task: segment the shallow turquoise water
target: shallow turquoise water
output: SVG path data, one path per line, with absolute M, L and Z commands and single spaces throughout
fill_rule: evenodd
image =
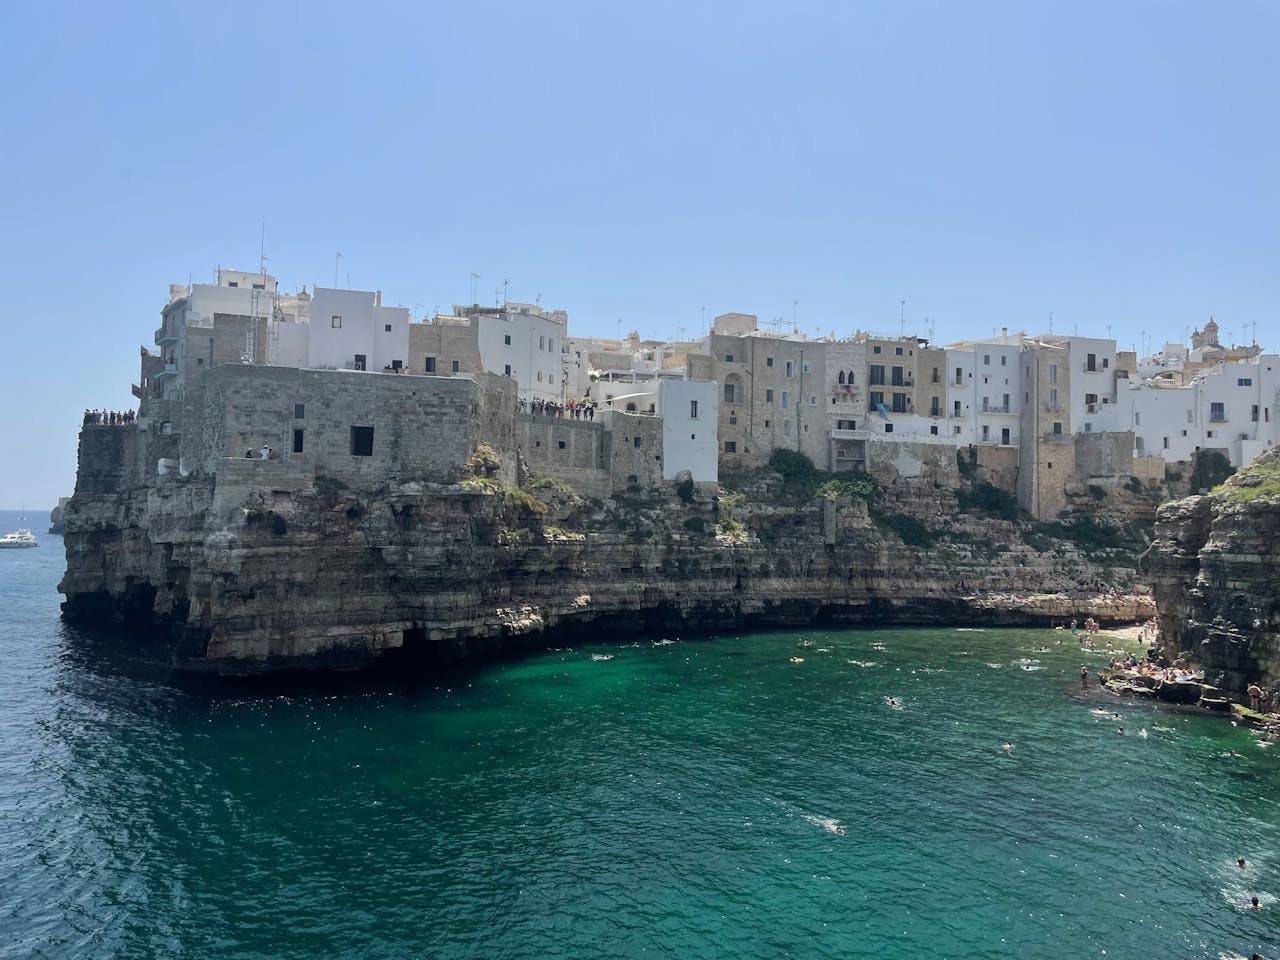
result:
M 668 644 L 599 645 L 493 666 L 443 685 L 215 698 L 182 692 L 129 636 L 64 628 L 56 616 L 61 541 L 45 535 L 40 550 L 0 553 L 4 664 L 0 693 L 0 957 L 969 957 L 1204 957 L 1272 950 L 1280 934 L 1280 762 L 1226 722 L 1107 701 L 1122 720 L 1092 716 L 1097 703 L 1077 700 L 1080 651 L 1057 646 L 1052 631 L 913 629 L 775 632 Z M 1244 912 L 1238 902 L 1255 892 L 1267 908 Z M 800 649 L 806 636 L 831 652 Z

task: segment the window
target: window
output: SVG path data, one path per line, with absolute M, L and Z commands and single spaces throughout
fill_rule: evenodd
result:
M 852 386 L 855 382 L 854 371 L 849 370 L 847 374 L 847 383 Z
M 771 421 L 767 419 L 764 421 L 764 425 L 767 430 L 771 427 Z
M 983 442 L 988 442 L 990 438 L 989 433 L 989 426 L 984 424 L 982 427 L 981 438 Z
M 361 456 L 368 457 L 373 455 L 374 426 L 351 426 L 350 431 L 350 451 L 352 456 Z
M 1007 359 L 1008 359 L 1007 355 L 1001 355 L 1000 359 L 1001 361 L 1001 366 L 1007 366 Z
M 953 410 L 953 416 L 957 418 L 961 416 L 961 401 L 954 401 Z
M 765 389 L 765 403 L 772 403 L 774 400 L 774 391 L 771 389 Z
M 838 374 L 838 385 L 845 385 L 845 374 L 842 369 Z
M 983 355 L 983 366 L 990 366 L 990 355 Z
M 931 435 L 935 436 L 939 436 L 938 426 L 933 424 L 930 428 Z
M 1006 393 L 1002 395 L 1002 410 L 1006 413 L 1011 412 L 1010 395 Z
M 940 398 L 936 397 L 931 397 L 931 402 L 930 415 L 934 417 L 940 416 Z
M 731 411 L 729 416 L 728 421 L 730 425 L 737 425 L 738 421 L 735 413 Z
M 292 432 L 292 437 L 293 441 L 292 448 L 292 453 L 299 454 L 304 452 L 304 429 L 295 428 Z
M 735 403 L 735 384 L 731 383 L 726 383 L 724 387 L 724 397 L 725 403 L 730 404 Z
M 890 422 L 886 422 L 884 425 L 884 432 L 887 434 L 893 432 L 894 428 L 894 424 Z
M 1252 378 L 1238 378 L 1237 383 L 1238 386 L 1243 387 L 1252 386 Z
M 342 317 L 339 315 L 335 315 L 331 317 L 331 327 L 335 329 L 340 329 L 342 326 Z
M 1166 436 L 1162 439 L 1163 449 L 1169 449 L 1169 438 Z
M 900 346 L 895 348 L 895 355 L 899 356 L 903 355 L 903 348 Z
M 802 372 L 806 374 L 811 373 L 811 364 L 806 362 L 802 364 Z
M 1212 402 L 1210 405 L 1211 410 L 1210 419 L 1213 422 L 1225 422 L 1225 405 L 1221 402 Z
M 251 285 L 253 290 L 265 290 L 265 283 L 255 283 Z
M 359 371 L 363 371 L 367 369 L 367 355 L 357 354 L 354 357 L 353 368 Z
M 785 410 L 789 405 L 789 396 L 788 391 L 781 391 L 781 404 Z
M 785 420 L 784 423 L 784 436 L 791 436 L 791 424 L 789 420 Z
M 1251 421 L 1256 423 L 1259 419 L 1259 405 L 1255 404 L 1251 406 Z
M 539 350 L 545 349 L 545 336 L 540 334 L 539 339 Z
M 1058 369 L 1057 364 L 1049 364 L 1049 383 L 1057 383 L 1057 373 Z
M 436 358 L 433 356 L 429 356 L 425 358 L 425 373 L 436 373 Z
M 869 381 L 871 385 L 885 385 L 885 367 L 881 364 L 872 364 L 869 369 L 870 376 Z
M 730 363 L 734 362 L 734 354 L 725 354 L 725 362 Z
M 1058 405 L 1058 392 L 1057 388 L 1050 388 L 1050 394 L 1049 403 L 1051 407 L 1056 408 Z
M 229 281 L 228 286 L 232 288 L 238 288 L 238 282 L 234 281 Z
M 903 386 L 905 383 L 904 372 L 904 368 L 900 366 L 893 366 L 891 372 L 892 386 Z
M 1096 372 L 1097 368 L 1097 358 L 1095 353 L 1089 353 L 1086 357 L 1086 371 L 1091 372 Z
M 884 395 L 883 391 L 872 391 L 869 395 L 869 403 L 872 409 L 877 409 L 884 404 Z
M 736 441 L 724 441 L 724 453 L 736 453 Z
M 961 427 L 957 425 L 953 429 L 954 435 L 960 435 L 961 431 Z
M 698 400 L 690 400 L 690 410 L 689 419 L 698 419 Z
M 454 359 L 451 363 L 451 373 L 460 373 L 460 361 Z
M 1063 433 L 1062 424 L 1061 422 L 1055 421 L 1052 426 L 1052 433 L 1055 435 L 1060 435 Z
M 562 440 L 558 442 L 558 449 L 562 450 L 566 448 L 566 442 Z
M 504 364 L 504 374 L 510 378 L 512 371 L 510 364 Z
M 933 367 L 932 369 L 931 382 L 935 384 L 939 383 L 939 368 Z
M 766 358 L 766 366 L 771 368 L 774 364 L 774 358 L 770 356 Z
M 392 324 L 384 324 L 384 332 L 389 333 L 392 331 Z
M 955 370 L 955 374 L 954 385 L 963 385 L 963 373 L 962 368 L 956 366 Z
M 633 438 L 633 448 L 639 449 L 641 445 L 641 437 L 638 436 Z
M 305 404 L 299 403 L 294 404 L 294 419 L 301 419 L 305 417 Z
M 1001 444 L 1006 446 L 1010 444 L 1011 440 L 1011 432 L 1010 428 L 1002 428 L 1001 435 Z
M 1194 421 L 1193 409 L 1187 409 L 1186 414 L 1186 419 L 1187 423 L 1193 423 Z
M 892 395 L 892 409 L 894 413 L 907 413 L 906 393 L 894 392 Z
M 504 345 L 511 345 L 511 335 L 504 335 Z
M 816 395 L 810 394 L 809 400 L 810 406 L 816 406 Z
M 536 371 L 536 378 L 537 382 L 543 382 L 543 371 Z
M 785 376 L 788 378 L 792 377 L 793 373 L 793 362 L 787 361 L 785 369 Z
M 880 345 L 874 345 L 873 348 L 873 354 L 881 354 L 882 350 Z
M 1104 370 L 1109 368 L 1109 358 L 1104 357 L 1102 360 L 1101 365 Z

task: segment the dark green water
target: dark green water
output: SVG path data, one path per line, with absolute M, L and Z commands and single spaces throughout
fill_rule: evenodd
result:
M 214 699 L 181 692 L 121 635 L 72 631 L 55 618 L 61 541 L 48 536 L 40 550 L 0 555 L 4 645 L 0 705 L 0 957 L 1038 957 L 1214 957 L 1272 951 L 1280 932 L 1280 761 L 1225 721 L 1171 714 L 1111 701 L 1127 734 L 1076 697 L 1080 651 L 1057 646 L 1052 631 L 909 629 L 771 633 L 674 644 L 589 647 L 491 667 L 447 687 Z M 1260 912 L 1238 907 L 1253 892 L 1266 904 Z M 831 652 L 799 649 L 805 635 Z M 1016 664 L 1021 657 L 1042 659 L 1036 671 Z

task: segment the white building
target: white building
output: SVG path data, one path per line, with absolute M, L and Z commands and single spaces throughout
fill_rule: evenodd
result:
M 346 290 L 317 287 L 312 297 L 307 366 L 316 369 L 336 369 L 378 371 L 405 368 L 408 356 L 408 329 L 410 310 L 404 307 L 386 307 L 381 304 L 381 292 Z
M 1004 334 L 994 338 L 956 343 L 946 347 L 947 392 L 946 397 L 947 434 L 957 446 L 977 443 L 1016 446 L 1020 443 L 1019 426 L 1026 392 L 1023 383 L 1023 334 Z
M 662 420 L 663 480 L 675 480 L 680 472 L 688 470 L 695 482 L 714 482 L 718 479 L 717 384 L 713 382 L 665 378 L 657 380 L 658 392 L 657 410 Z
M 560 402 L 565 399 L 562 349 L 567 333 L 568 319 L 566 311 L 547 311 L 537 305 L 511 302 L 499 307 L 454 306 L 454 316 L 470 318 L 476 328 L 481 363 L 487 371 L 511 377 L 517 382 L 519 396 L 524 399 Z

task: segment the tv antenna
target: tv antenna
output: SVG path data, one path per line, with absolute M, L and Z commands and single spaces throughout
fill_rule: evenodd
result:
M 333 285 L 335 289 L 338 288 L 339 276 L 339 263 L 344 255 L 339 250 L 335 254 L 335 261 L 334 280 Z
M 263 221 L 261 226 L 260 247 L 260 273 L 265 276 L 266 272 L 265 265 L 268 258 L 265 254 L 265 221 Z
M 477 303 L 477 293 L 476 288 L 479 277 L 479 273 L 472 272 L 470 273 L 471 283 L 471 303 L 475 306 Z
M 904 335 L 905 325 L 905 306 L 906 300 L 901 298 L 900 303 L 900 337 Z

